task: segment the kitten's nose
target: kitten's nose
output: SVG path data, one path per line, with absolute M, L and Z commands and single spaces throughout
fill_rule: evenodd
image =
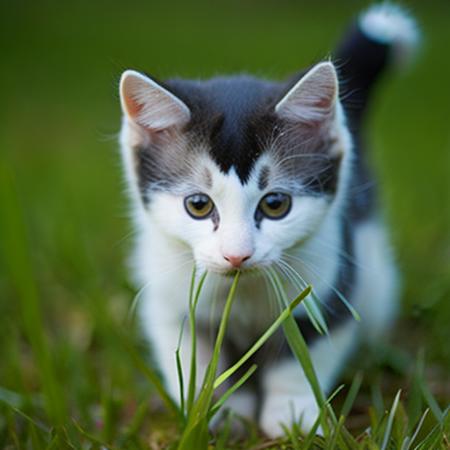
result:
M 242 265 L 243 262 L 249 259 L 250 259 L 251 255 L 223 255 L 224 259 L 230 263 L 233 267 L 238 268 Z

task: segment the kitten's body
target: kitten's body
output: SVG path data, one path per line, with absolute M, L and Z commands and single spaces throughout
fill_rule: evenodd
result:
M 329 391 L 348 355 L 359 340 L 358 333 L 367 337 L 379 335 L 390 323 L 397 307 L 397 278 L 385 229 L 376 207 L 374 188 L 360 148 L 360 124 L 373 82 L 384 67 L 392 49 L 413 39 L 414 23 L 398 10 L 380 7 L 366 13 L 338 50 L 340 74 L 347 83 L 347 104 L 341 105 L 335 71 L 332 63 L 322 63 L 287 83 L 276 83 L 243 76 L 200 81 L 172 80 L 162 86 L 139 74 L 129 71 L 124 74 L 121 85 L 122 103 L 125 115 L 121 136 L 124 160 L 132 192 L 138 236 L 134 261 L 137 280 L 143 288 L 138 298 L 143 327 L 152 342 L 154 353 L 171 393 L 178 397 L 178 383 L 174 356 L 181 324 L 188 311 L 187 295 L 194 262 L 201 270 L 211 271 L 199 304 L 199 364 L 203 370 L 209 359 L 211 344 L 230 280 L 226 273 L 239 266 L 244 272 L 233 308 L 222 364 L 229 365 L 267 328 L 277 313 L 267 282 L 268 267 L 276 267 L 286 280 L 286 287 L 292 299 L 305 281 L 313 285 L 330 329 L 330 337 L 321 337 L 311 325 L 302 307 L 295 311 L 298 323 L 309 344 L 312 358 L 323 388 Z M 258 389 L 252 392 L 247 388 L 231 397 L 230 406 L 244 415 L 258 417 L 264 431 L 272 436 L 281 433 L 280 424 L 302 419 L 303 428 L 309 428 L 317 416 L 317 408 L 310 388 L 298 364 L 282 341 L 259 354 Z M 212 211 L 201 217 L 189 216 L 186 202 L 199 193 L 213 201 Z M 289 209 L 275 217 L 266 214 L 262 202 L 273 193 L 280 193 Z M 361 325 L 352 319 L 340 296 L 344 296 L 362 316 Z M 183 346 L 185 362 L 190 359 L 186 337 Z M 399 23 L 405 26 L 403 34 L 399 31 Z

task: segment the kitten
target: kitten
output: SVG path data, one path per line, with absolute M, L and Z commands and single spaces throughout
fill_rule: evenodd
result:
M 244 76 L 220 77 L 204 81 L 175 79 L 162 83 L 130 69 L 123 73 L 119 89 L 124 114 L 120 141 L 138 235 L 134 255 L 135 275 L 141 288 L 139 307 L 143 328 L 152 344 L 155 357 L 171 395 L 179 397 L 175 353 L 182 322 L 188 311 L 187 295 L 193 266 L 209 273 L 198 309 L 200 381 L 211 352 L 211 340 L 220 318 L 221 305 L 212 305 L 212 298 L 223 299 L 231 282 L 230 272 L 239 268 L 243 273 L 234 304 L 221 366 L 232 364 L 275 318 L 272 295 L 265 282 L 271 266 L 282 274 L 292 299 L 307 282 L 312 284 L 331 333 L 323 338 L 311 324 L 302 305 L 294 313 L 308 344 L 322 389 L 329 392 L 353 348 L 363 339 L 379 336 L 391 323 L 397 309 L 398 277 L 390 250 L 389 239 L 376 203 L 376 191 L 361 143 L 361 128 L 375 81 L 390 63 L 397 61 L 415 46 L 418 34 L 414 20 L 397 6 L 385 4 L 371 7 L 347 33 L 332 60 L 317 64 L 284 83 Z M 281 425 L 300 420 L 305 431 L 314 424 L 318 411 L 311 389 L 298 363 L 284 344 L 261 354 L 253 391 L 248 384 L 230 398 L 229 406 L 241 415 L 258 419 L 263 431 L 272 437 L 283 433 Z M 342 300 L 344 296 L 363 317 L 360 323 L 354 320 Z M 188 338 L 185 334 L 182 350 L 185 375 L 189 359 Z

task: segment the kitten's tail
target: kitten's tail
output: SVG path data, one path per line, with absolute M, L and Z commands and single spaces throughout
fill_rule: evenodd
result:
M 356 23 L 345 36 L 343 40 L 336 50 L 334 59 L 342 82 L 343 103 L 348 106 L 348 114 L 359 122 L 365 109 L 376 81 L 389 65 L 404 65 L 410 61 L 420 41 L 420 33 L 415 19 L 404 9 L 397 5 L 389 3 L 383 3 L 372 6 L 361 14 Z

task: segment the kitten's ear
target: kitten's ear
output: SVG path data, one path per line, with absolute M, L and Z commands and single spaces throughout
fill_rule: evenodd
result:
M 289 121 L 314 124 L 318 124 L 326 122 L 333 118 L 338 96 L 338 80 L 335 68 L 331 62 L 324 62 L 316 65 L 299 80 L 296 84 L 281 100 L 275 107 L 275 111 L 278 116 Z
M 133 70 L 127 70 L 122 75 L 120 82 L 120 95 L 122 108 L 124 113 L 133 123 L 137 124 L 151 132 L 158 132 L 173 127 L 182 127 L 190 121 L 191 115 L 189 108 L 177 97 L 151 79 Z

